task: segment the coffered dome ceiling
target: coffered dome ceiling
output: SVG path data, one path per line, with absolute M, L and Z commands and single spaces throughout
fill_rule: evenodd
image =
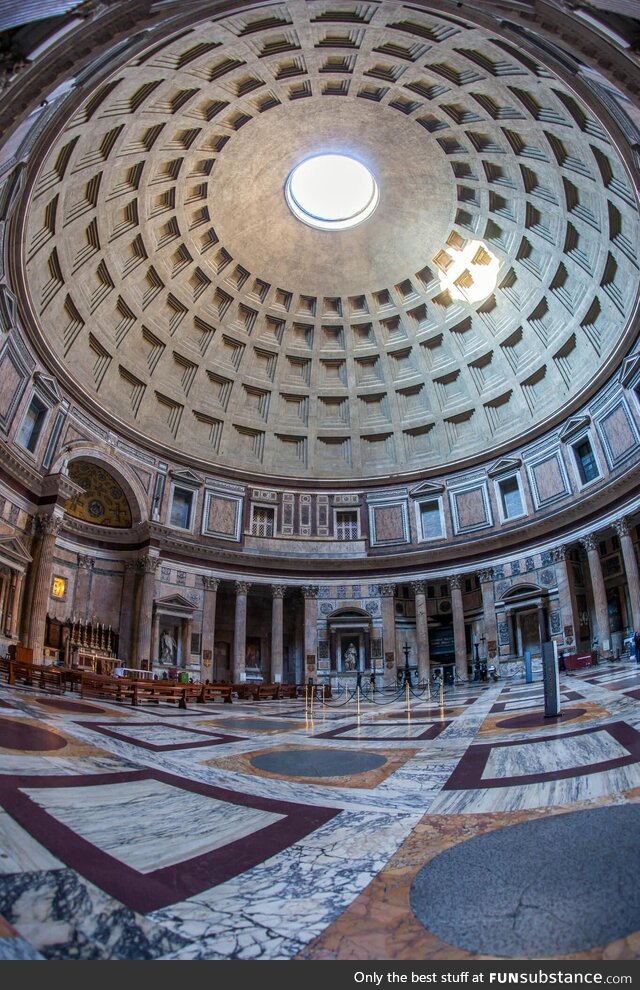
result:
M 623 356 L 638 291 L 638 223 L 636 199 L 624 165 L 601 121 L 562 81 L 521 47 L 461 20 L 393 3 L 290 3 L 250 9 L 205 22 L 158 42 L 99 85 L 56 137 L 33 184 L 27 213 L 24 264 L 34 321 L 57 363 L 119 424 L 189 458 L 235 470 L 283 477 L 349 479 L 424 472 L 503 450 L 571 406 Z M 371 218 L 350 230 L 320 231 L 297 220 L 284 200 L 286 177 L 303 158 L 326 151 L 346 153 L 366 163 L 378 183 L 380 201 Z

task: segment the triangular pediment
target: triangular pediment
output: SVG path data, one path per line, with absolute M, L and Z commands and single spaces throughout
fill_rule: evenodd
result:
M 409 494 L 411 498 L 415 498 L 432 495 L 440 495 L 444 491 L 444 487 L 442 484 L 426 481 L 410 490 Z
M 187 468 L 186 470 L 174 471 L 171 472 L 171 477 L 174 482 L 183 483 L 193 487 L 198 487 L 203 484 L 203 480 L 196 474 Z
M 39 372 L 35 372 L 34 379 L 39 390 L 43 392 L 53 403 L 59 403 L 62 398 L 58 385 L 54 378 L 43 374 Z
M 167 609 L 176 610 L 174 609 L 187 610 L 192 612 L 196 610 L 196 606 L 185 597 L 177 593 L 155 599 L 155 605 L 157 610 Z
M 575 416 L 577 417 L 572 417 L 567 421 L 560 434 L 560 438 L 562 442 L 566 442 L 570 440 L 578 434 L 589 427 L 591 420 L 589 416 Z
M 0 533 L 0 558 L 22 565 L 28 565 L 32 560 L 30 553 L 22 541 L 13 534 Z
M 626 388 L 632 387 L 637 384 L 640 379 L 640 353 L 629 356 L 623 361 L 619 375 L 619 379 L 622 385 Z
M 522 462 L 520 458 L 511 458 L 505 457 L 497 460 L 489 469 L 487 473 L 489 477 L 494 477 L 498 475 L 503 474 L 509 471 L 514 471 L 520 469 Z

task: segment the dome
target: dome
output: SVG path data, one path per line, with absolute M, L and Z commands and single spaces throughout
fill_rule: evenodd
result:
M 154 42 L 105 76 L 50 139 L 28 193 L 21 272 L 30 302 L 29 323 L 53 371 L 118 432 L 188 463 L 238 476 L 344 481 L 425 476 L 499 455 L 568 416 L 603 383 L 627 352 L 638 294 L 636 194 L 605 109 L 584 100 L 584 84 L 503 35 L 497 21 L 483 25 L 425 3 L 414 9 L 392 2 L 341 8 L 293 1 L 205 18 Z M 301 162 L 321 154 L 344 155 L 364 164 L 377 183 L 380 201 L 365 222 L 346 229 L 317 229 L 297 217 L 286 202 L 286 180 Z

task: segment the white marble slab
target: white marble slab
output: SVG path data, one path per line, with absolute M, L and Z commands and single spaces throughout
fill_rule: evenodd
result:
M 181 903 L 150 914 L 148 918 L 184 936 L 197 945 L 197 953 L 188 952 L 188 958 L 223 959 L 283 959 L 292 957 L 336 919 L 382 868 L 420 818 L 416 815 L 399 817 L 382 813 L 345 812 L 274 857 L 230 881 Z M 180 951 L 173 958 L 185 958 Z
M 220 801 L 155 780 L 139 780 L 112 784 L 63 788 L 25 788 L 24 792 L 50 814 L 82 837 L 117 859 L 142 873 L 148 873 L 214 850 L 282 819 L 282 815 Z
M 564 739 L 542 740 L 522 745 L 500 746 L 492 748 L 481 779 L 507 778 L 533 774 L 556 772 L 570 768 L 593 765 L 605 761 L 628 757 L 628 751 L 607 732 L 603 730 Z
M 124 725 L 108 725 L 109 731 L 116 732 L 131 739 L 159 746 L 192 743 L 206 743 L 208 738 L 211 743 L 216 743 L 215 729 L 208 727 L 208 736 L 204 727 L 200 732 L 193 731 L 193 724 L 188 727 L 178 727 L 169 723 L 164 723 L 160 725 L 152 724 L 136 724 L 128 723 Z
M 4 810 L 0 809 L 0 874 L 8 874 L 60 868 L 63 864 L 47 850 L 36 840 Z

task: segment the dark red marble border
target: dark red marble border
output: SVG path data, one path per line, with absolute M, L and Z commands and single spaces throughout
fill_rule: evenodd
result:
M 152 752 L 167 752 L 199 748 L 224 744 L 230 742 L 240 741 L 246 737 L 227 735 L 221 732 L 209 732 L 185 726 L 170 725 L 172 731 L 190 732 L 205 737 L 202 741 L 194 742 L 175 743 L 160 745 L 135 738 L 126 734 L 126 722 L 123 727 L 120 722 L 112 723 L 113 722 L 102 723 L 79 721 L 78 724 L 101 734 Z M 166 726 L 164 721 L 152 722 L 138 722 L 134 723 L 136 727 L 157 726 Z M 115 731 L 108 727 L 116 725 L 120 731 Z
M 421 740 L 430 740 L 434 739 L 452 723 L 451 720 L 432 722 L 420 735 L 411 737 L 403 736 L 367 736 L 361 739 L 344 739 L 344 733 L 363 727 L 355 723 L 322 733 L 316 735 L 315 738 L 335 738 L 339 737 L 342 741 L 349 742 L 392 742 L 396 741 L 409 742 L 415 742 Z M 376 723 L 364 723 L 370 725 Z
M 7 776 L 0 778 L 0 805 L 41 844 L 69 867 L 126 906 L 139 913 L 147 913 L 188 898 L 227 881 L 281 852 L 339 814 L 341 809 L 303 805 L 232 792 L 226 789 L 176 777 L 166 773 L 150 770 L 95 775 Z M 245 837 L 229 843 L 221 848 L 146 874 L 129 867 L 88 841 L 60 822 L 28 797 L 21 789 L 100 786 L 150 779 L 160 781 L 173 787 L 237 805 L 272 812 L 286 817 Z
M 640 733 L 626 723 L 620 721 L 566 733 L 523 740 L 509 740 L 495 744 L 477 744 L 471 745 L 445 784 L 442 790 L 461 790 L 497 788 L 567 779 L 585 774 L 597 773 L 627 765 L 640 761 Z M 594 764 L 566 768 L 566 769 L 501 778 L 483 778 L 482 775 L 492 749 L 513 746 L 534 745 L 556 739 L 560 740 L 602 731 L 606 731 L 627 750 L 629 755 Z

